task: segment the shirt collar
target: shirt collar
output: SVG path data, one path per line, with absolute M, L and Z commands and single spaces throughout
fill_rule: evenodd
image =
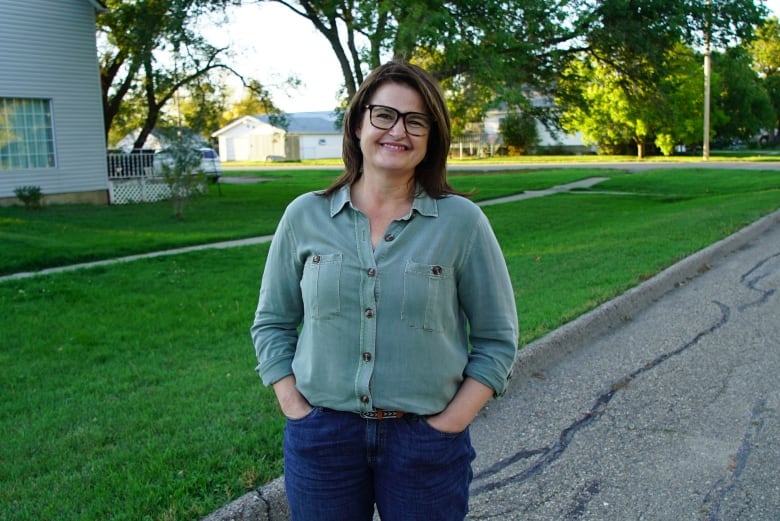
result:
M 416 212 L 423 216 L 434 217 L 438 217 L 438 206 L 436 200 L 430 197 L 422 188 L 418 183 L 416 190 L 417 195 L 415 196 L 412 207 L 412 212 Z M 335 217 L 347 204 L 351 202 L 350 189 L 350 185 L 344 185 L 336 192 L 331 196 L 330 216 Z

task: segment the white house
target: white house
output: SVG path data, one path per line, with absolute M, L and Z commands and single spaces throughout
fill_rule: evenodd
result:
M 215 132 L 211 136 L 218 138 L 221 162 L 238 161 L 265 161 L 271 158 L 283 158 L 290 160 L 333 158 L 342 157 L 342 132 L 337 126 L 337 116 L 332 112 L 305 112 L 284 114 L 288 124 L 286 129 L 271 124 L 269 115 L 254 115 L 241 117 Z
M 95 35 L 95 15 L 106 8 L 100 0 L 3 0 L 0 12 L 0 204 L 12 204 L 16 202 L 14 190 L 24 186 L 40 187 L 46 202 L 108 202 L 108 185 L 104 128 Z
M 554 135 L 538 120 L 536 124 L 539 140 L 539 147 L 545 149 L 552 149 L 560 151 L 568 151 L 571 153 L 583 152 L 590 149 L 584 144 L 582 134 L 578 132 L 574 134 L 568 134 L 561 132 Z M 502 119 L 507 115 L 506 109 L 494 109 L 487 112 L 484 121 L 484 127 L 485 133 L 489 136 L 498 136 Z

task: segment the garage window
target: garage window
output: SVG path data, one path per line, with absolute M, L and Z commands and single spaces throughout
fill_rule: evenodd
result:
M 25 169 L 55 167 L 54 138 L 52 123 L 51 100 L 47 99 L 5 98 L 0 97 L 0 169 Z

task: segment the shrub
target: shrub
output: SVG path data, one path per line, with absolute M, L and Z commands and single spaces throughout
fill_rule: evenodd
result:
M 15 196 L 23 203 L 26 208 L 31 209 L 37 209 L 42 207 L 43 193 L 39 186 L 23 186 L 21 187 L 15 187 L 14 192 Z

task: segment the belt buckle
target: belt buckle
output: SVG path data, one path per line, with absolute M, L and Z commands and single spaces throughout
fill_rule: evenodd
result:
M 381 421 L 384 419 L 396 419 L 400 418 L 405 414 L 401 411 L 391 410 L 378 409 L 374 409 L 376 410 L 365 412 L 361 412 L 359 413 L 362 418 L 373 420 Z

